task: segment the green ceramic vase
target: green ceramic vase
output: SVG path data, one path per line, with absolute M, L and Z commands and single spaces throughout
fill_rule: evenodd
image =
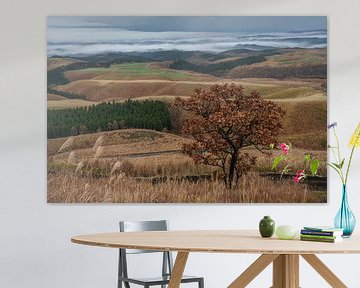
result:
M 260 221 L 259 226 L 259 231 L 262 237 L 272 237 L 274 233 L 275 229 L 275 223 L 271 218 L 270 216 L 264 216 L 264 218 Z

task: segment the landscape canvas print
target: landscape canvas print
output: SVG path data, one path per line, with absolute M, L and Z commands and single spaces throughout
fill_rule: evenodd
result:
M 47 20 L 47 157 L 48 164 L 47 197 L 48 203 L 327 203 L 327 17 L 317 16 L 248 17 L 240 16 L 223 17 L 133 16 L 50 16 Z

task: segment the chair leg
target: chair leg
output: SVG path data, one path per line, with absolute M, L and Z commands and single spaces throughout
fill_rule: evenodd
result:
M 204 288 L 204 279 L 200 279 L 198 283 L 198 287 L 200 288 Z

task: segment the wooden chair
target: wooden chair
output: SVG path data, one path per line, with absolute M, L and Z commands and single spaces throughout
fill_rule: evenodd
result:
M 164 288 L 168 285 L 172 271 L 173 265 L 173 260 L 171 252 L 167 251 L 166 252 L 145 250 L 125 249 L 119 249 L 118 282 L 118 288 L 122 288 L 123 282 L 125 287 L 126 288 L 131 288 L 130 284 L 134 284 L 142 286 L 145 288 L 149 288 L 151 286 L 160 286 Z M 139 278 L 129 277 L 127 266 L 127 254 L 141 254 L 143 253 L 163 253 L 162 268 L 162 274 L 160 277 L 144 278 Z M 168 220 L 161 220 L 159 221 L 120 221 L 120 232 L 149 231 L 168 231 Z M 180 283 L 198 283 L 198 288 L 204 288 L 204 280 L 202 277 L 186 276 L 184 275 Z

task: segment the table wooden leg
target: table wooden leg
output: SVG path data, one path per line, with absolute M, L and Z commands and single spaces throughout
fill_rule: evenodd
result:
M 323 278 L 331 287 L 338 288 L 347 288 L 347 286 L 329 269 L 316 255 L 310 254 L 304 254 L 300 256 L 302 256 Z
M 299 288 L 299 255 L 288 255 L 289 276 L 289 287 L 294 288 Z
M 270 264 L 280 255 L 277 254 L 263 254 L 242 273 L 239 277 L 228 286 L 228 288 L 244 288 Z
M 299 288 L 299 255 L 287 254 L 282 254 L 274 260 L 273 265 L 273 288 Z
M 168 287 L 169 288 L 178 288 L 180 287 L 181 279 L 182 279 L 185 268 L 189 253 L 187 252 L 178 252 L 176 258 L 173 269 Z

